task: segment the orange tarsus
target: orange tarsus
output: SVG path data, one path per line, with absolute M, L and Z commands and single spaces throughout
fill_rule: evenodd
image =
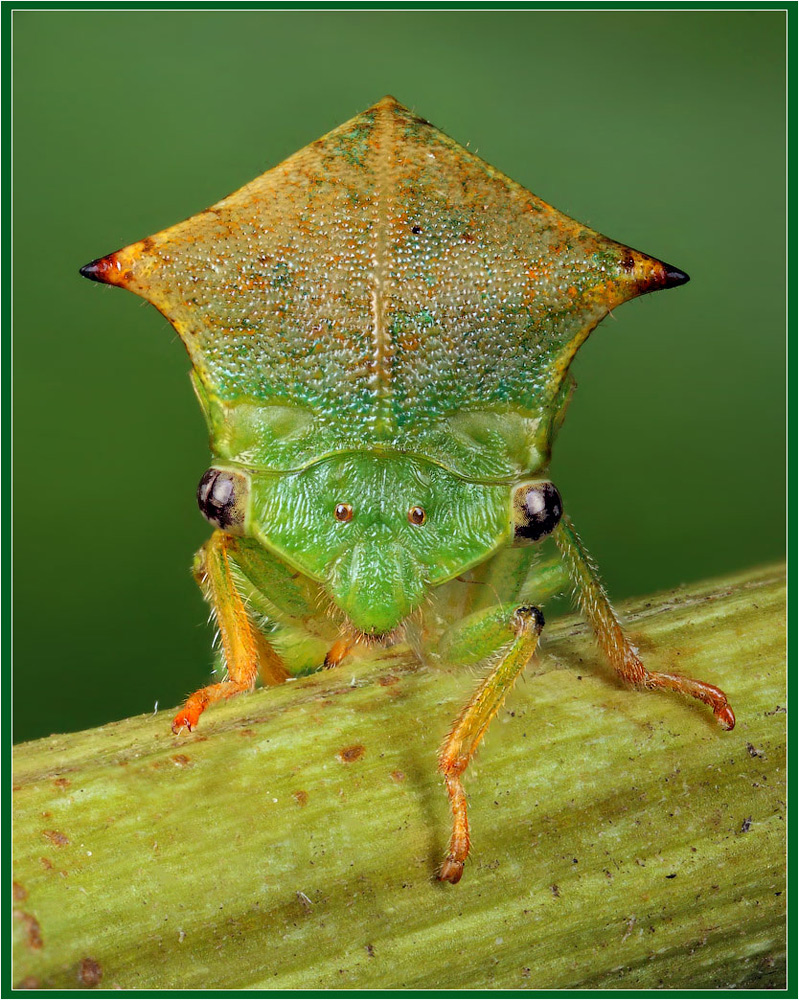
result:
M 201 712 L 200 708 L 190 711 L 185 706 L 175 717 L 172 723 L 172 732 L 177 735 L 185 728 L 190 732 L 197 726 Z
M 200 716 L 209 704 L 251 690 L 254 684 L 248 680 L 238 681 L 229 680 L 210 685 L 201 689 L 191 695 L 173 721 L 172 730 L 176 735 L 185 727 L 190 733 L 198 724 Z
M 356 639 L 342 637 L 335 641 L 325 656 L 324 665 L 324 669 L 331 669 L 339 666 L 346 656 L 357 644 Z
M 725 730 L 732 730 L 735 725 L 735 716 L 726 695 L 720 688 L 706 682 L 683 676 L 684 675 L 648 671 L 643 667 L 645 675 L 643 681 L 643 686 L 649 689 L 661 689 L 670 690 L 685 694 L 697 699 L 708 705 L 713 711 L 715 717 Z
M 465 793 L 459 776 L 465 769 L 465 761 L 458 769 L 457 773 L 447 773 L 448 762 L 442 759 L 439 767 L 446 773 L 445 781 L 450 800 L 453 819 L 453 827 L 448 854 L 441 866 L 437 880 L 457 884 L 462 877 L 465 863 L 470 847 L 470 837 Z

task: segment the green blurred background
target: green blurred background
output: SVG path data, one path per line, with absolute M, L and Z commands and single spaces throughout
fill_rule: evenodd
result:
M 389 92 L 566 213 L 607 234 L 690 272 L 690 285 L 633 301 L 603 323 L 574 364 L 579 386 L 555 451 L 554 476 L 616 599 L 776 559 L 784 552 L 784 15 L 779 12 L 328 12 L 17 11 L 13 18 L 14 91 L 15 739 L 20 740 L 171 706 L 207 679 L 211 661 L 205 609 L 189 573 L 192 554 L 208 533 L 193 496 L 208 455 L 204 426 L 187 378 L 188 361 L 177 337 L 160 314 L 129 293 L 83 281 L 76 272 L 82 264 L 196 213 Z

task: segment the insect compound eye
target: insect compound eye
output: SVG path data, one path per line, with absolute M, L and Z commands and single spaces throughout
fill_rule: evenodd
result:
M 212 468 L 205 473 L 200 481 L 197 492 L 197 500 L 201 514 L 215 527 L 235 533 L 237 529 L 242 529 L 244 522 L 248 484 L 245 477 L 232 471 Z
M 426 512 L 422 507 L 415 505 L 410 508 L 408 512 L 408 520 L 411 524 L 419 526 L 424 524 L 426 520 Z
M 548 535 L 555 529 L 563 514 L 563 504 L 558 489 L 550 482 L 540 482 L 519 487 L 515 492 L 513 506 L 515 533 L 516 540 L 521 543 L 535 542 Z
M 351 521 L 353 517 L 353 508 L 350 504 L 344 503 L 338 503 L 334 510 L 334 515 L 337 521 L 344 523 Z

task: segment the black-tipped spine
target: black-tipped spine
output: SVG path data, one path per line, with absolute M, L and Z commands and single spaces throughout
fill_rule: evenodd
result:
M 669 288 L 685 284 L 691 279 L 688 274 L 669 264 L 664 263 L 665 279 L 665 283 L 664 287 Z

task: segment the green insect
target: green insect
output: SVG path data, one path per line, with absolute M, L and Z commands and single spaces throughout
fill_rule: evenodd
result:
M 685 283 L 684 272 L 613 241 L 563 215 L 388 97 L 207 210 L 169 229 L 83 267 L 85 277 L 130 289 L 155 305 L 176 328 L 190 355 L 194 387 L 209 426 L 213 463 L 198 485 L 199 508 L 216 530 L 195 557 L 194 573 L 216 617 L 227 676 L 193 694 L 175 718 L 173 730 L 193 729 L 208 704 L 253 689 L 258 675 L 267 684 L 337 665 L 369 644 L 406 641 L 426 660 L 491 666 L 444 741 L 439 760 L 453 815 L 452 836 L 438 877 L 455 884 L 469 852 L 469 830 L 462 776 L 488 726 L 535 650 L 545 621 L 538 605 L 570 584 L 613 669 L 634 686 L 679 691 L 704 701 L 727 730 L 736 722 L 724 692 L 702 681 L 647 670 L 622 628 L 548 474 L 551 447 L 571 394 L 570 364 L 578 348 L 610 309 L 637 295 Z

